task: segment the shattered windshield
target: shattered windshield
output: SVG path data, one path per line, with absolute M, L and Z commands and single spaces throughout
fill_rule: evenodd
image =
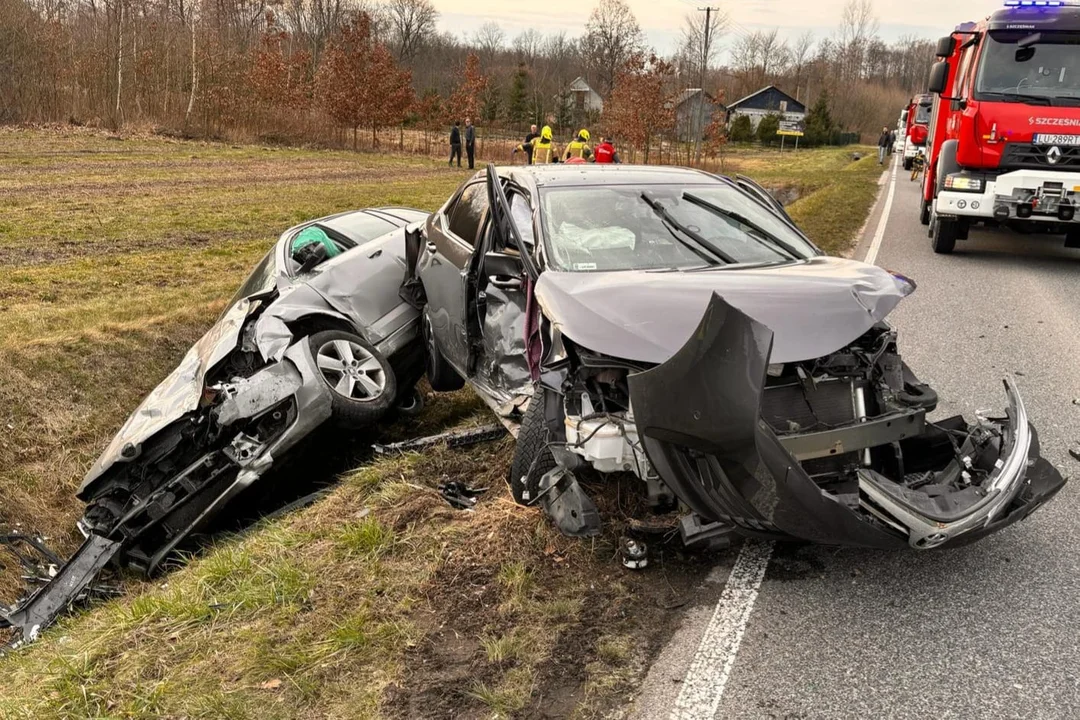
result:
M 1035 100 L 1047 105 L 1060 104 L 1075 105 L 1080 96 L 1080 33 L 1015 31 L 995 33 L 988 37 L 982 53 L 975 91 L 977 98 L 1023 102 Z
M 550 264 L 555 269 L 574 272 L 636 270 L 684 269 L 715 265 L 788 262 L 815 256 L 815 249 L 784 222 L 742 192 L 726 184 L 714 183 L 701 185 L 597 186 L 551 188 L 541 191 L 541 211 Z
M 932 105 L 932 101 L 927 100 L 925 104 L 921 101 L 915 106 L 915 112 L 914 123 L 924 125 L 928 125 L 931 119 Z

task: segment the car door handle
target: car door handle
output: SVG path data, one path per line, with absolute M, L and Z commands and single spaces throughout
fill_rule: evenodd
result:
M 520 278 L 513 278 L 505 276 L 491 276 L 489 279 L 491 285 L 497 288 L 508 290 L 520 290 L 522 287 L 522 283 Z

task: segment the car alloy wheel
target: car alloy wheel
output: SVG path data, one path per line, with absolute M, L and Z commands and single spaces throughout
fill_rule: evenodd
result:
M 349 399 L 366 401 L 375 399 L 383 393 L 386 383 L 385 373 L 381 364 L 369 351 L 357 343 L 342 339 L 334 339 L 323 344 L 318 350 L 316 360 L 319 368 L 329 385 L 339 394 Z

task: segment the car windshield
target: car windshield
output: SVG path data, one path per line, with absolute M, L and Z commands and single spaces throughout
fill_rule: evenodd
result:
M 225 312 L 240 301 L 253 295 L 260 294 L 271 291 L 276 287 L 277 269 L 274 257 L 274 251 L 272 248 L 260 261 L 227 305 Z
M 551 188 L 541 191 L 541 211 L 549 262 L 553 269 L 578 272 L 600 271 L 681 269 L 714 265 L 788 262 L 817 255 L 816 249 L 782 220 L 741 191 L 726 184 L 714 183 L 705 185 L 597 186 Z
M 1080 33 L 1015 31 L 993 33 L 987 40 L 981 58 L 975 90 L 978 99 L 1011 99 L 1020 102 L 1037 99 L 1044 104 L 1076 104 L 1080 97 Z
M 343 215 L 322 221 L 322 224 L 336 231 L 349 238 L 358 245 L 391 232 L 399 226 L 384 218 L 362 211 Z
M 930 101 L 928 101 L 924 104 L 921 102 L 915 106 L 915 112 L 914 123 L 924 125 L 928 125 L 931 118 L 932 105 Z

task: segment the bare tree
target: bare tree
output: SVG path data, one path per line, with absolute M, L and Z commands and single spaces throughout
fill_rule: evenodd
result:
M 609 95 L 617 74 L 628 59 L 644 49 L 644 36 L 636 19 L 625 0 L 600 0 L 599 4 L 594 8 L 586 25 L 586 32 L 581 41 L 583 54 L 590 69 L 595 72 L 598 83 L 598 89 L 602 95 Z
M 540 56 L 542 52 L 544 41 L 543 35 L 534 28 L 530 28 L 516 35 L 513 42 L 513 48 L 517 56 L 518 61 L 530 66 L 534 65 L 538 56 Z
M 863 64 L 869 43 L 877 36 L 879 24 L 873 10 L 872 0 L 847 0 L 842 13 L 839 32 L 840 48 L 843 54 L 842 67 L 845 79 L 857 79 L 862 77 L 864 70 Z
M 505 45 L 505 35 L 500 25 L 495 22 L 490 21 L 483 24 L 475 33 L 473 37 L 473 43 L 478 49 L 485 63 L 489 63 Z
M 703 12 L 691 12 L 686 14 L 680 38 L 680 48 L 686 51 L 688 57 L 695 58 L 699 73 L 704 72 L 716 59 L 722 47 L 719 41 L 725 33 L 730 22 L 729 13 L 721 9 L 707 14 Z M 704 68 L 700 67 L 703 62 Z M 708 42 L 706 47 L 706 38 Z
M 400 62 L 411 62 L 421 47 L 435 34 L 438 12 L 430 0 L 388 0 L 382 7 L 386 19 L 390 42 Z

